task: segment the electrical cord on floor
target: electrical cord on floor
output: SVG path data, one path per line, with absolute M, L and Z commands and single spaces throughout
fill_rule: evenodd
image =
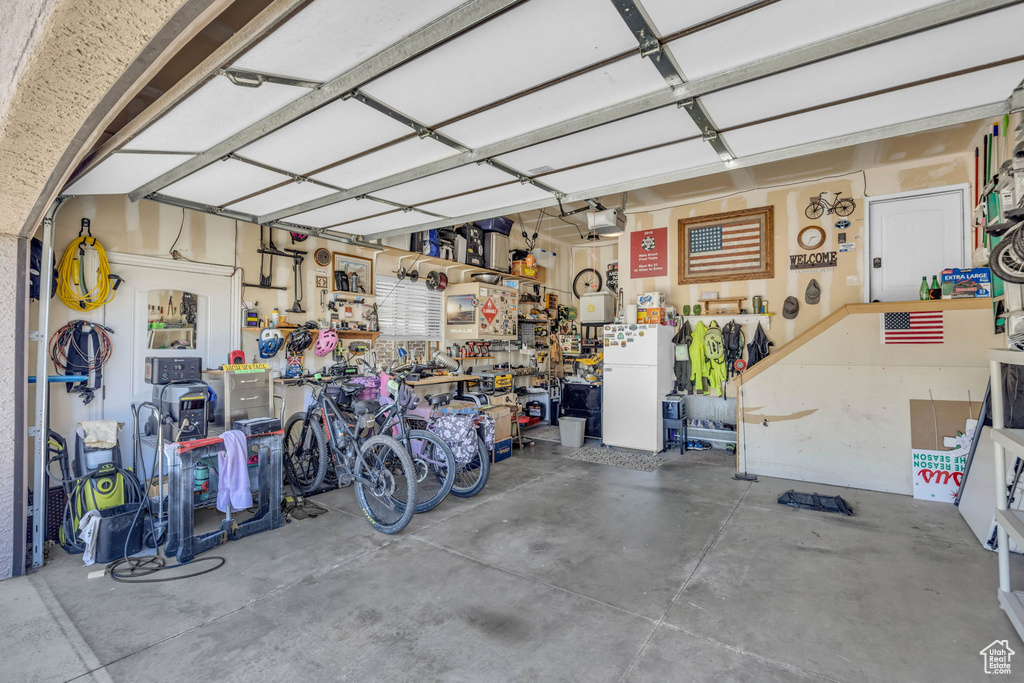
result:
M 166 565 L 166 558 L 161 555 L 152 555 L 147 557 L 122 558 L 107 565 L 106 570 L 114 581 L 126 583 L 148 583 L 167 582 L 192 578 L 213 572 L 223 566 L 226 562 L 225 558 L 218 556 L 211 556 L 194 559 L 191 564 L 209 561 L 218 561 L 215 566 L 193 573 L 162 578 L 142 578 L 159 572 L 190 565 L 182 564 Z M 124 565 L 128 565 L 128 570 L 124 574 L 117 571 Z

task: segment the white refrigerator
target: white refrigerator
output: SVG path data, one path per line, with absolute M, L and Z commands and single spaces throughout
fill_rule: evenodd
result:
M 657 452 L 663 449 L 661 399 L 672 390 L 674 383 L 673 365 L 674 359 L 674 347 L 671 340 L 677 328 L 669 326 L 647 325 L 608 324 L 603 329 L 604 351 L 602 421 L 602 438 L 606 445 L 642 451 Z

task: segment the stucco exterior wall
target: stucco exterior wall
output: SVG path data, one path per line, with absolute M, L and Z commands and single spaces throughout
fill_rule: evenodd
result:
M 3 368 L 0 372 L 0 580 L 12 575 L 13 533 L 15 514 L 15 502 L 13 494 L 15 467 L 15 386 L 14 362 L 15 331 L 8 327 L 7 331 L 0 336 L 0 357 L 4 358 Z M 0 235 L 0 292 L 16 292 L 18 237 L 11 235 Z M 14 322 L 17 299 L 13 296 L 0 296 L 0 320 Z

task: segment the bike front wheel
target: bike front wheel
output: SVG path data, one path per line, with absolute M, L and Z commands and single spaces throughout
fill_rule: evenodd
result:
M 408 432 L 408 442 L 411 447 L 410 453 L 415 469 L 415 476 L 417 487 L 415 513 L 427 512 L 440 504 L 452 489 L 456 474 L 456 461 L 451 449 L 440 437 L 426 430 L 413 429 Z M 401 498 L 401 491 L 396 491 L 396 497 L 401 503 L 406 504 Z M 406 443 L 404 439 L 399 443 Z
M 306 428 L 305 438 L 302 434 L 306 413 L 296 413 L 287 420 L 284 432 L 284 457 L 289 459 L 294 476 L 293 483 L 303 495 L 308 494 L 320 487 L 324 479 L 328 462 L 326 439 L 318 422 L 311 421 Z
M 385 534 L 396 534 L 407 526 L 415 511 L 417 486 L 415 466 L 411 457 L 402 445 L 392 437 L 384 435 L 376 435 L 363 442 L 356 460 L 354 470 L 356 495 L 365 517 L 373 528 Z
M 805 215 L 811 219 L 816 219 L 821 217 L 824 213 L 824 208 L 822 202 L 811 202 L 805 210 Z
M 489 455 L 485 444 L 482 438 L 477 435 L 477 453 L 467 461 L 457 461 L 455 479 L 451 491 L 452 495 L 465 498 L 473 496 L 480 492 L 486 484 L 489 476 Z

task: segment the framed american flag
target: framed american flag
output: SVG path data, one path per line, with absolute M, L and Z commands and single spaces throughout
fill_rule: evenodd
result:
M 679 285 L 739 280 L 768 279 L 773 278 L 773 207 L 763 207 L 679 220 Z

